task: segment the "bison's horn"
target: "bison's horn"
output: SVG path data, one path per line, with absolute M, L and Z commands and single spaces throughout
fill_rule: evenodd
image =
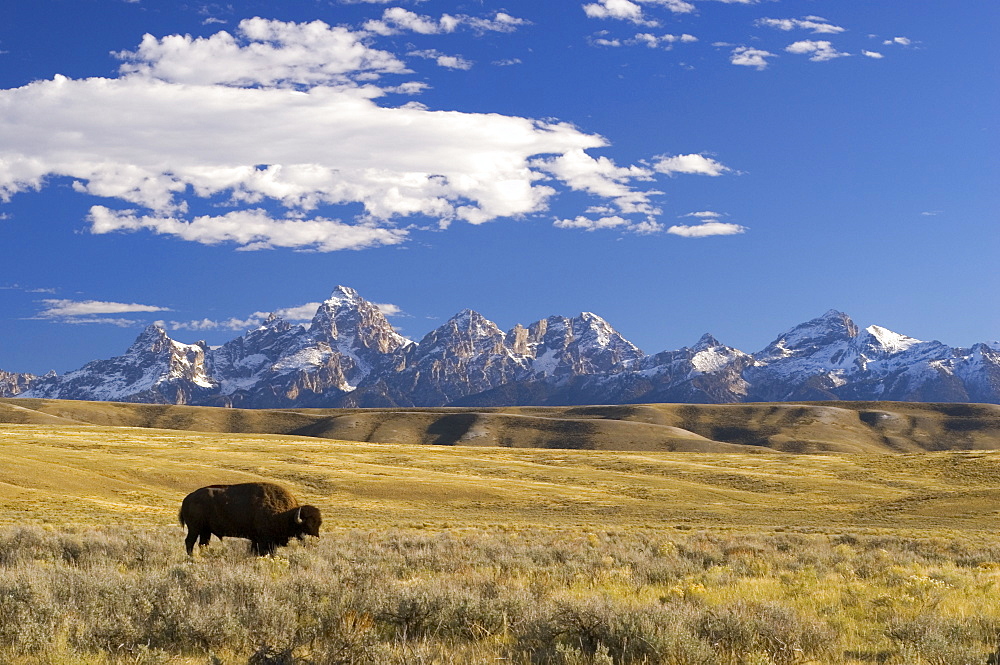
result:
M 301 507 L 299 507 L 296 512 L 295 521 L 296 524 L 302 524 L 303 522 L 302 518 L 301 517 Z

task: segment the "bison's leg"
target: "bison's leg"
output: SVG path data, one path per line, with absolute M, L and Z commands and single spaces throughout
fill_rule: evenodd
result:
M 266 540 L 251 540 L 251 551 L 258 556 L 262 556 L 273 555 L 275 548 L 275 544 Z
M 193 549 L 194 545 L 198 538 L 198 533 L 193 527 L 189 527 L 188 535 L 185 539 L 185 544 L 187 553 L 189 556 L 193 555 Z
M 208 545 L 212 535 L 211 531 L 207 530 L 201 533 L 200 536 L 199 545 L 203 547 Z

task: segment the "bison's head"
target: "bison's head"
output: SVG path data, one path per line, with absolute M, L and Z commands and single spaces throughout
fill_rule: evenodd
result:
M 322 518 L 319 509 L 311 505 L 304 505 L 297 508 L 295 514 L 296 535 L 300 538 L 304 535 L 309 535 L 319 537 L 319 529 L 322 523 Z

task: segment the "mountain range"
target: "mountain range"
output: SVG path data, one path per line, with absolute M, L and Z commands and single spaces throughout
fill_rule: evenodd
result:
M 145 329 L 121 356 L 92 362 L 66 374 L 38 376 L 0 371 L 0 396 L 202 405 L 250 408 L 317 407 L 503 406 L 650 403 L 656 402 L 715 403 L 837 400 L 1000 403 L 1000 341 L 959 349 L 936 341 L 921 341 L 874 325 L 861 330 L 845 313 L 833 310 L 782 333 L 762 351 L 750 354 L 728 346 L 707 334 L 690 347 L 646 355 L 599 316 L 585 311 L 576 317 L 553 316 L 506 332 L 477 312 L 465 309 L 415 343 L 398 334 L 379 309 L 350 288 L 338 286 L 307 325 L 295 325 L 272 314 L 261 326 L 218 347 L 177 342 L 156 324 Z

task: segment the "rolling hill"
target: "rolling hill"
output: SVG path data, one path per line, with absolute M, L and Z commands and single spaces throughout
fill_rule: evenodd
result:
M 419 444 L 632 451 L 725 452 L 862 453 L 1000 449 L 1000 405 L 863 402 L 773 403 L 710 405 L 668 404 L 560 407 L 337 409 L 294 409 L 250 410 L 209 407 L 35 399 L 0 399 L 0 423 L 69 426 L 142 427 L 205 432 L 290 435 L 376 443 Z

